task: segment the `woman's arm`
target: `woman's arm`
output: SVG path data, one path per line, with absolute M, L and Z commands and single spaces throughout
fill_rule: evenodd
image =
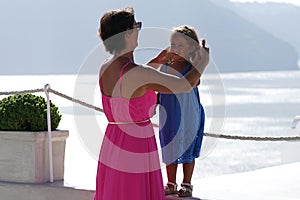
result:
M 206 47 L 199 47 L 199 49 L 195 52 L 195 56 L 192 64 L 193 64 L 194 68 L 188 72 L 182 77 L 178 77 L 174 75 L 168 74 L 157 70 L 152 67 L 146 65 L 144 66 L 138 66 L 134 67 L 124 74 L 123 79 L 124 85 L 126 81 L 126 86 L 128 86 L 128 92 L 139 90 L 145 90 L 149 89 L 154 90 L 160 93 L 170 94 L 175 93 L 179 93 L 190 92 L 194 86 L 195 88 L 199 82 L 199 79 L 205 68 L 208 64 L 209 60 L 209 49 Z

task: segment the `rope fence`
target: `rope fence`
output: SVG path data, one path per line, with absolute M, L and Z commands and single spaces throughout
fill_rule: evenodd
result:
M 270 141 L 274 142 L 283 141 L 300 141 L 300 136 L 288 137 L 268 137 L 248 136 L 241 136 L 225 134 L 205 133 L 203 134 L 207 137 L 210 137 L 224 139 L 236 140 L 251 141 Z M 103 109 L 99 107 L 87 103 L 62 93 L 48 87 L 48 92 L 50 92 L 56 95 L 66 99 L 75 103 L 77 103 L 81 105 L 100 112 L 103 112 Z M 28 90 L 19 91 L 16 91 L 0 92 L 0 95 L 13 95 L 18 94 L 33 93 L 44 92 L 44 88 L 40 89 Z M 159 127 L 156 125 L 154 125 L 154 127 Z
M 204 133 L 205 136 L 210 137 L 224 139 L 238 140 L 242 140 L 247 141 L 245 140 L 252 141 L 270 141 L 274 142 L 283 141 L 300 141 L 300 136 L 288 137 L 267 137 L 249 136 L 239 136 L 220 134 L 208 133 Z
M 51 92 L 56 95 L 71 101 L 77 103 L 81 105 L 95 110 L 100 112 L 104 112 L 102 111 L 104 110 L 98 107 L 87 103 L 82 101 L 66 95 L 50 88 L 49 87 L 49 92 Z
M 0 92 L 0 95 L 13 95 L 20 94 L 33 93 L 44 92 L 44 91 L 43 87 L 42 89 L 25 90 L 19 91 L 14 91 Z

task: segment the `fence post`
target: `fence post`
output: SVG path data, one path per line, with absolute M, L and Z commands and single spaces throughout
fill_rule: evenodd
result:
M 52 140 L 51 123 L 50 105 L 49 91 L 50 87 L 49 83 L 44 86 L 44 91 L 46 95 L 47 101 L 47 121 L 48 131 L 48 135 L 49 149 L 48 147 L 49 155 L 49 172 L 50 182 L 52 183 L 54 182 L 53 177 L 53 159 L 52 144 Z

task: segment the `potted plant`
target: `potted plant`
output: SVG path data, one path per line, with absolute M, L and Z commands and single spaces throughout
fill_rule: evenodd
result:
M 0 181 L 4 181 L 26 183 L 41 183 L 49 181 L 49 160 L 47 122 L 47 103 L 43 97 L 30 94 L 19 94 L 7 97 L 0 100 Z M 57 107 L 51 102 L 50 109 L 51 116 L 52 138 L 53 170 L 54 180 L 62 180 L 64 173 L 64 160 L 66 139 L 68 136 L 68 131 L 64 131 L 56 130 L 59 124 L 61 117 Z

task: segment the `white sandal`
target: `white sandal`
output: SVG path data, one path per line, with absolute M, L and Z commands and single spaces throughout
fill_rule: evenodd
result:
M 168 182 L 166 186 L 164 188 L 165 195 L 176 194 L 177 194 L 178 190 L 177 192 L 177 185 L 178 187 L 177 183 L 169 182 Z M 174 187 L 171 189 L 170 186 Z
M 189 183 L 181 183 L 181 188 L 178 192 L 178 196 L 181 197 L 190 197 L 192 196 L 193 186 Z

